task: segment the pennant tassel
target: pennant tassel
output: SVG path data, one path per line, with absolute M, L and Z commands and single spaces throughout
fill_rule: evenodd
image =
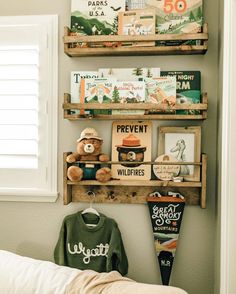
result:
M 177 193 L 168 193 L 172 196 L 162 196 L 157 192 L 151 194 L 147 199 L 149 210 L 152 226 L 154 238 L 154 242 L 160 269 L 162 282 L 163 285 L 169 285 L 170 278 L 179 235 L 181 223 L 183 215 L 185 203 L 185 199 L 181 194 Z

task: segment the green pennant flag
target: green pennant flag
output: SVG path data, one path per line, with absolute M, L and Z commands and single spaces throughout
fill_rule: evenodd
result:
M 184 197 L 178 193 L 171 193 L 175 196 L 162 196 L 157 192 L 153 193 L 154 196 L 149 196 L 147 199 L 153 231 L 155 248 L 160 268 L 161 276 L 163 285 L 169 285 L 170 277 L 178 240 L 181 223 L 182 220 L 185 203 Z

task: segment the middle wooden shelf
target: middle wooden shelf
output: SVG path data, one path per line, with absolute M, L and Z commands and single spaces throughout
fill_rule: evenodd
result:
M 64 204 L 68 204 L 71 202 L 89 202 L 89 197 L 86 193 L 91 190 L 96 192 L 97 197 L 93 200 L 96 202 L 121 203 L 146 203 L 146 198 L 148 195 L 156 190 L 165 193 L 172 191 L 183 194 L 186 198 L 186 203 L 193 205 L 201 205 L 202 209 L 206 207 L 206 178 L 207 158 L 206 154 L 202 154 L 201 162 L 168 162 L 168 165 L 189 165 L 200 166 L 201 172 L 201 176 L 200 181 L 185 181 L 181 182 L 154 180 L 119 180 L 113 179 L 105 183 L 102 183 L 96 180 L 84 180 L 77 182 L 70 181 L 67 177 L 67 170 L 69 165 L 66 161 L 67 156 L 71 153 L 65 152 L 64 157 Z M 155 162 L 143 162 L 143 164 L 152 165 L 160 164 L 161 165 L 166 165 L 166 163 L 153 161 Z M 117 164 L 119 163 L 110 161 L 102 164 Z M 89 161 L 90 164 L 97 164 L 98 162 Z
M 103 120 L 126 119 L 124 120 L 132 119 L 143 120 L 147 119 L 166 120 L 203 120 L 207 118 L 208 100 L 206 92 L 201 95 L 201 103 L 194 104 L 184 103 L 173 106 L 151 103 L 71 103 L 71 99 L 70 94 L 66 93 L 64 95 L 63 111 L 64 109 L 64 118 L 70 120 L 92 119 Z M 145 110 L 145 114 L 96 114 L 98 115 L 90 114 L 83 114 L 84 110 L 105 110 Z M 187 110 L 192 112 L 188 114 L 179 114 L 174 112 L 177 110 Z M 75 110 L 82 110 L 81 114 L 75 113 Z M 150 114 L 150 111 L 155 111 L 161 113 L 155 113 Z

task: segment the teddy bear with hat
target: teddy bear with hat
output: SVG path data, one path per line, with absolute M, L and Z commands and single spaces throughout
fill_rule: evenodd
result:
M 106 182 L 110 180 L 111 176 L 111 172 L 110 168 L 106 167 L 101 167 L 100 163 L 92 163 L 95 161 L 100 161 L 101 163 L 105 162 L 109 161 L 109 156 L 102 153 L 102 147 L 103 141 L 101 137 L 99 137 L 97 131 L 93 128 L 85 128 L 81 133 L 80 137 L 77 141 L 77 147 L 76 150 L 78 151 L 67 156 L 66 160 L 69 164 L 73 164 L 67 169 L 67 176 L 69 180 L 73 181 L 90 180 L 95 179 L 101 182 Z M 91 163 L 88 161 L 92 161 Z

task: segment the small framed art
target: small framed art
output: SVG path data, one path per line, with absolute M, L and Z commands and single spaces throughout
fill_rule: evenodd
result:
M 201 126 L 177 127 L 170 127 L 162 126 L 159 127 L 158 140 L 158 155 L 167 154 L 174 156 L 179 162 L 190 162 L 195 163 L 200 162 L 201 158 Z M 185 181 L 200 181 L 200 165 L 195 165 L 188 164 L 184 165 L 181 165 L 179 176 L 183 177 Z

